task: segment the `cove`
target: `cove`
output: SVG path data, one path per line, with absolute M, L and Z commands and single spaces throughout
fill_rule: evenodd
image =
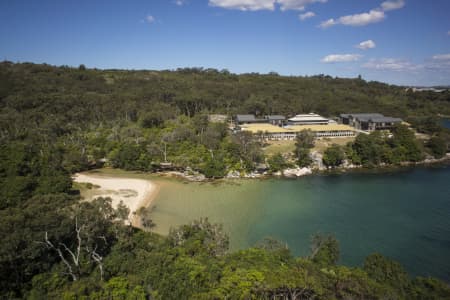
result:
M 434 276 L 450 282 L 450 166 L 440 166 L 379 173 L 354 173 L 334 175 L 316 175 L 294 180 L 279 179 L 261 180 L 241 180 L 218 183 L 185 183 L 173 180 L 157 180 L 161 186 L 160 192 L 153 204 L 152 219 L 157 225 L 155 231 L 166 235 L 170 228 L 207 216 L 213 223 L 222 223 L 226 232 L 230 235 L 231 249 L 236 250 L 252 246 L 265 237 L 272 237 L 287 243 L 294 255 L 308 255 L 310 236 L 318 232 L 334 234 L 340 242 L 341 256 L 339 263 L 352 266 L 361 265 L 367 255 L 377 252 L 397 260 L 413 275 Z

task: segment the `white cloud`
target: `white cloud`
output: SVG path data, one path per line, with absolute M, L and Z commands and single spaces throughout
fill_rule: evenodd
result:
M 362 65 L 362 67 L 369 69 L 384 71 L 413 71 L 418 69 L 422 67 L 420 65 L 416 65 L 406 60 L 391 58 L 383 58 L 381 59 L 370 59 L 369 61 Z
M 319 27 L 324 28 L 324 29 L 338 24 L 338 22 L 332 18 L 330 19 L 329 19 L 325 21 L 321 22 L 321 25 L 320 23 Z
M 437 54 L 439 55 L 435 55 L 431 58 L 434 60 L 442 61 L 446 60 L 450 60 L 450 54 Z
M 298 10 L 303 11 L 307 5 L 315 3 L 325 3 L 329 0 L 276 0 L 276 2 L 280 5 L 280 9 L 283 11 L 288 10 Z
M 437 71 L 443 71 L 449 74 L 450 70 L 450 53 L 446 54 L 438 54 L 431 57 L 424 65 L 425 68 L 430 70 Z
M 209 5 L 212 6 L 219 7 L 227 9 L 235 9 L 245 11 L 270 10 L 274 11 L 277 4 L 282 11 L 291 10 L 297 10 L 301 11 L 305 10 L 305 6 L 315 3 L 325 3 L 329 0 L 209 0 Z M 176 2 L 183 2 L 186 0 L 176 0 Z
M 185 0 L 175 0 L 174 3 L 179 6 L 182 6 L 188 2 Z
M 390 1 L 386 1 L 381 4 L 381 8 L 385 11 L 389 11 L 399 9 L 404 7 L 405 5 L 405 1 L 403 0 L 388 0 Z
M 275 0 L 209 0 L 209 5 L 212 6 L 219 7 L 227 9 L 236 9 L 244 11 L 270 10 L 275 10 Z
M 345 62 L 349 62 L 358 61 L 362 56 L 363 55 L 355 54 L 332 54 L 324 57 L 321 61 L 323 63 L 328 63 Z
M 352 15 L 343 16 L 336 20 L 334 19 L 330 19 L 321 23 L 318 27 L 327 28 L 339 24 L 351 26 L 364 26 L 373 23 L 379 22 L 385 19 L 385 15 L 383 11 L 374 9 L 367 13 L 356 14 Z
M 156 20 L 152 15 L 148 15 L 145 17 L 145 21 L 148 23 L 150 23 L 150 24 L 155 22 Z
M 447 33 L 447 35 L 449 35 L 450 37 L 450 29 Z
M 382 21 L 386 18 L 385 11 L 389 11 L 399 9 L 405 6 L 405 0 L 390 0 L 382 2 L 381 7 L 373 9 L 368 12 L 363 13 L 344 16 L 340 17 L 337 19 L 332 18 L 322 22 L 319 27 L 323 28 L 327 28 L 338 24 L 352 26 L 364 26 L 369 24 L 376 23 Z
M 344 25 L 357 26 L 363 26 L 367 25 L 371 23 L 375 23 L 381 21 L 385 18 L 385 15 L 383 11 L 376 10 L 372 10 L 368 13 L 364 13 L 345 16 L 339 18 L 339 23 Z
M 448 54 L 441 54 L 435 55 L 429 58 L 420 64 L 416 64 L 404 59 L 388 58 L 375 59 L 371 59 L 362 65 L 362 67 L 369 69 L 380 71 L 410 72 L 422 72 L 427 71 L 439 72 L 445 74 L 450 73 L 450 53 Z
M 315 16 L 315 13 L 310 11 L 299 15 L 299 19 L 303 21 L 307 19 Z
M 375 48 L 376 46 L 375 42 L 371 40 L 367 40 L 362 42 L 357 45 L 356 44 L 356 48 L 358 48 L 362 50 L 365 50 Z

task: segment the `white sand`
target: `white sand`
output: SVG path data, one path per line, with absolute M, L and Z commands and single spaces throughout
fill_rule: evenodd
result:
M 148 180 L 127 178 L 111 177 L 78 173 L 73 176 L 73 181 L 80 183 L 90 183 L 94 185 L 100 186 L 100 188 L 95 188 L 91 189 L 96 193 L 91 198 L 86 200 L 92 200 L 98 197 L 110 197 L 112 200 L 112 205 L 115 209 L 122 199 L 122 201 L 130 210 L 129 220 L 132 220 L 133 225 L 138 225 L 137 218 L 134 217 L 133 212 L 135 212 L 142 207 L 148 207 L 157 194 L 159 189 L 157 185 Z

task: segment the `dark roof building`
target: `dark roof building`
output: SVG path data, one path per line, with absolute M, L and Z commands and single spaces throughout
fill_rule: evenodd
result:
M 355 127 L 357 129 L 368 131 L 381 130 L 387 130 L 391 129 L 394 125 L 402 122 L 403 120 L 399 118 L 387 117 L 381 114 L 377 113 L 358 113 L 356 114 L 341 114 L 340 119 L 342 123 Z
M 260 123 L 266 123 L 269 121 L 266 119 L 256 119 L 254 115 L 246 114 L 244 115 L 236 115 L 235 120 L 236 124 L 243 124 Z
M 269 115 L 265 117 L 269 120 L 286 120 L 286 117 L 281 115 Z
M 354 114 L 340 114 L 340 117 L 343 118 L 349 118 L 350 116 L 354 118 L 358 118 L 360 119 L 362 118 L 367 119 L 374 118 L 385 117 L 381 114 L 377 113 L 356 113 Z
M 235 117 L 236 122 L 241 124 L 242 123 L 251 123 L 256 121 L 256 119 L 254 115 L 236 115 L 236 119 Z
M 285 121 L 286 121 L 286 117 L 281 115 L 267 115 L 266 118 L 270 124 L 275 125 L 281 126 L 284 125 Z

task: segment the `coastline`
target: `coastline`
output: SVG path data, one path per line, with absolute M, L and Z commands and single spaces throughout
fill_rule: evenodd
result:
M 138 208 L 151 206 L 159 192 L 160 186 L 156 183 L 150 180 L 133 178 L 109 176 L 111 175 L 90 174 L 86 172 L 81 173 L 77 173 L 72 176 L 73 181 L 80 184 L 86 183 L 92 185 L 91 187 L 81 190 L 81 195 L 88 201 L 92 200 L 98 197 L 110 197 L 112 200 L 112 205 L 115 209 L 121 200 L 130 210 L 128 218 L 132 226 L 139 227 L 140 223 L 139 217 L 134 213 L 140 209 Z
M 125 171 L 119 169 L 107 168 L 77 173 L 72 176 L 73 181 L 77 183 L 90 183 L 94 187 L 81 189 L 81 194 L 87 201 L 100 197 L 112 197 L 112 206 L 116 208 L 121 199 L 130 210 L 129 221 L 131 225 L 138 228 L 142 228 L 140 219 L 138 215 L 134 213 L 141 207 L 147 208 L 153 205 L 159 194 L 163 180 L 174 180 L 186 183 L 193 182 L 217 184 L 243 180 L 296 179 L 306 176 L 317 176 L 340 175 L 355 173 L 366 174 L 370 174 L 390 172 L 399 172 L 416 168 L 417 167 L 437 167 L 450 165 L 450 154 L 447 155 L 440 159 L 425 160 L 420 162 L 395 165 L 376 166 L 372 168 L 359 166 L 334 168 L 328 169 L 311 169 L 311 172 L 306 173 L 299 176 L 285 176 L 282 171 L 275 174 L 265 174 L 253 173 L 238 177 L 229 177 L 210 179 L 202 177 L 202 178 L 190 175 L 186 175 L 182 172 L 164 172 L 152 173 Z
M 153 203 L 159 193 L 161 186 L 157 184 L 153 183 L 154 187 L 154 188 L 147 192 L 144 196 L 140 204 L 139 208 L 149 208 Z M 137 214 L 132 213 L 131 224 L 134 228 L 135 227 L 143 229 L 142 223 L 141 220 Z
M 255 172 L 240 174 L 239 176 L 231 175 L 233 176 L 228 175 L 222 178 L 205 178 L 202 174 L 192 175 L 185 172 L 173 171 L 150 173 L 162 178 L 172 178 L 188 182 L 218 182 L 230 180 L 270 179 L 274 178 L 281 179 L 293 179 L 308 176 L 333 174 L 358 173 L 374 173 L 406 170 L 417 167 L 429 167 L 449 165 L 450 163 L 450 153 L 447 153 L 444 157 L 437 159 L 427 159 L 417 162 L 403 162 L 399 164 L 383 165 L 379 165 L 371 167 L 367 167 L 360 165 L 355 165 L 341 166 L 333 168 L 297 168 L 287 169 L 274 173 L 259 173 Z

